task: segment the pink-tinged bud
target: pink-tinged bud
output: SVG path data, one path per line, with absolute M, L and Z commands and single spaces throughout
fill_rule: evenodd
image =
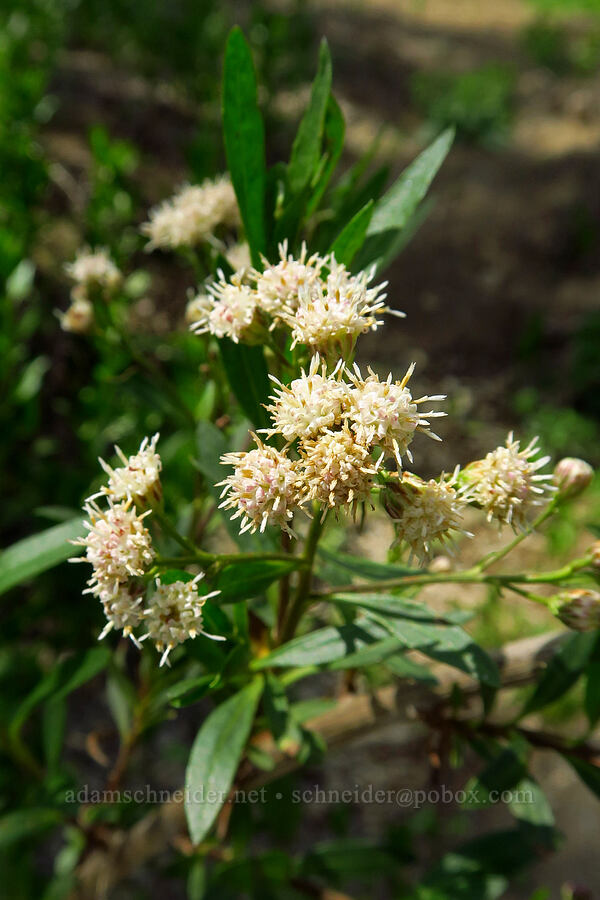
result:
M 552 608 L 559 620 L 569 628 L 581 632 L 594 630 L 600 628 L 600 593 L 594 590 L 582 589 L 573 589 L 559 594 L 553 599 Z
M 567 457 L 559 461 L 554 470 L 554 483 L 558 488 L 561 499 L 572 498 L 578 495 L 587 488 L 592 480 L 594 473 L 593 468 L 586 462 L 578 458 L 573 458 Z
M 600 569 L 600 540 L 593 543 L 591 547 L 589 552 L 591 556 L 592 564 L 594 568 Z

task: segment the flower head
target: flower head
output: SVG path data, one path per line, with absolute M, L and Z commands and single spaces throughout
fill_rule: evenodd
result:
M 553 476 L 553 482 L 557 487 L 561 498 L 566 499 L 571 499 L 577 496 L 587 488 L 593 479 L 594 473 L 592 466 L 582 459 L 566 457 L 560 460 L 555 466 Z
M 353 277 L 343 265 L 330 258 L 328 277 L 304 285 L 299 289 L 296 313 L 284 312 L 281 316 L 292 330 L 293 344 L 304 343 L 316 350 L 326 353 L 335 350 L 342 357 L 353 347 L 358 336 L 370 330 L 375 330 L 383 321 L 376 316 L 388 310 L 384 303 L 386 282 L 372 288 L 368 287 L 369 278 L 364 272 Z
M 98 593 L 108 622 L 98 637 L 102 639 L 114 629 L 123 631 L 124 635 L 130 637 L 138 647 L 139 643 L 133 634 L 133 629 L 139 625 L 143 618 L 143 590 L 130 583 L 128 584 L 120 584 L 114 589 L 100 587 Z
M 308 373 L 301 369 L 301 377 L 293 380 L 289 386 L 284 385 L 273 376 L 269 376 L 277 386 L 273 402 L 267 409 L 273 419 L 273 427 L 264 431 L 271 434 L 279 433 L 288 441 L 292 441 L 296 438 L 304 439 L 314 437 L 320 430 L 333 427 L 341 422 L 349 387 L 338 377 L 343 365 L 342 361 L 338 364 L 332 374 L 328 376 L 326 365 L 317 354 L 312 359 Z
M 515 440 L 511 431 L 504 445 L 487 454 L 485 458 L 470 464 L 464 471 L 467 482 L 471 486 L 472 500 L 479 504 L 487 513 L 488 522 L 495 518 L 501 524 L 511 525 L 515 531 L 522 531 L 527 527 L 528 515 L 532 509 L 547 502 L 549 493 L 555 489 L 552 485 L 545 483 L 552 481 L 552 475 L 537 474 L 539 470 L 548 463 L 550 456 L 535 458 L 540 451 L 535 437 L 527 447 L 520 451 L 520 442 Z
M 149 221 L 142 225 L 141 232 L 151 238 L 146 249 L 151 250 L 158 247 L 173 249 L 183 246 L 193 247 L 210 238 L 218 226 L 236 227 L 239 223 L 239 212 L 234 191 L 228 176 L 224 175 L 213 180 L 207 179 L 200 185 L 185 185 L 172 197 L 150 211 Z
M 233 275 L 230 282 L 226 280 L 223 272 L 219 270 L 219 281 L 207 287 L 208 295 L 199 295 L 193 302 L 193 308 L 188 304 L 189 314 L 196 317 L 190 329 L 197 334 L 210 333 L 220 338 L 227 337 L 237 344 L 241 340 L 252 340 L 255 332 L 257 306 L 255 293 L 250 287 L 242 283 L 239 275 Z
M 156 447 L 159 437 L 158 433 L 151 438 L 145 437 L 141 444 L 138 452 L 130 457 L 126 457 L 117 445 L 114 450 L 124 465 L 114 469 L 106 463 L 103 459 L 99 459 L 100 464 L 109 477 L 108 485 L 103 487 L 97 496 L 105 494 L 117 501 L 131 499 L 139 506 L 146 506 L 161 500 L 162 494 L 160 475 L 162 464 L 160 456 L 156 451 Z
M 376 463 L 372 460 L 368 448 L 358 442 L 354 434 L 345 423 L 339 431 L 323 430 L 316 439 L 304 441 L 300 448 L 301 457 L 299 473 L 303 502 L 315 500 L 331 508 L 346 506 L 356 508 L 357 504 L 368 499 L 373 485 L 373 476 L 377 473 L 381 460 Z
M 435 439 L 440 440 L 429 428 L 429 418 L 446 415 L 442 412 L 430 411 L 423 415 L 419 412 L 418 405 L 425 402 L 439 401 L 445 399 L 444 395 L 425 396 L 414 401 L 407 384 L 414 370 L 414 362 L 400 382 L 393 382 L 391 373 L 384 382 L 369 368 L 369 376 L 363 380 L 359 367 L 355 364 L 353 373 L 348 374 L 354 386 L 349 394 L 348 419 L 358 441 L 368 446 L 379 446 L 387 454 L 393 456 L 401 468 L 401 458 L 405 453 L 412 462 L 409 445 L 418 429 Z
M 131 578 L 143 575 L 152 562 L 155 555 L 151 537 L 143 521 L 150 511 L 138 515 L 131 500 L 114 504 L 110 498 L 107 510 L 101 510 L 93 500 L 86 503 L 84 510 L 88 517 L 84 524 L 88 532 L 86 536 L 73 543 L 85 547 L 86 552 L 85 559 L 94 567 L 89 583 L 89 592 L 101 597 L 101 592 L 116 592 L 119 586 Z
M 59 313 L 59 317 L 61 328 L 67 332 L 85 334 L 90 332 L 93 326 L 95 318 L 94 313 L 94 308 L 92 302 L 85 297 L 74 296 L 70 305 L 65 312 Z
M 223 486 L 222 497 L 227 496 L 219 508 L 234 509 L 233 519 L 241 517 L 241 533 L 248 531 L 265 530 L 267 524 L 276 525 L 291 534 L 289 523 L 293 516 L 293 511 L 297 503 L 296 481 L 297 477 L 295 465 L 285 452 L 263 444 L 258 437 L 254 436 L 258 446 L 250 451 L 224 454 L 221 463 L 234 466 L 234 472 L 216 486 Z
M 288 255 L 287 239 L 279 247 L 279 262 L 273 265 L 263 258 L 264 272 L 252 270 L 251 274 L 255 281 L 258 303 L 261 308 L 275 318 L 283 311 L 293 314 L 298 305 L 299 292 L 313 286 L 318 282 L 321 270 L 328 260 L 315 253 L 307 258 L 307 248 L 304 242 L 302 246 L 300 256 L 297 260 L 292 254 Z
M 560 621 L 571 629 L 581 632 L 600 629 L 600 592 L 582 588 L 565 591 L 552 598 L 551 608 Z
M 207 599 L 218 595 L 220 591 L 214 591 L 203 596 L 198 595 L 197 584 L 204 577 L 202 573 L 190 581 L 177 581 L 170 584 L 162 584 L 160 578 L 156 578 L 156 588 L 150 599 L 149 605 L 143 612 L 146 633 L 140 640 L 150 639 L 162 655 L 160 663 L 161 666 L 168 661 L 168 655 L 173 648 L 189 638 L 194 639 L 199 633 L 218 641 L 225 638 L 221 636 L 208 635 L 203 629 L 202 609 Z
M 432 544 L 436 541 L 447 543 L 453 531 L 472 536 L 463 526 L 462 518 L 468 499 L 457 486 L 458 467 L 449 479 L 443 473 L 438 480 L 424 481 L 412 473 L 404 472 L 398 482 L 390 485 L 385 494 L 384 504 L 387 511 L 394 520 L 397 543 L 406 542 L 416 557 L 425 562 L 432 557 Z M 451 551 L 451 544 L 446 548 Z
M 65 270 L 69 276 L 85 293 L 80 296 L 85 296 L 94 291 L 101 291 L 109 294 L 120 286 L 122 279 L 122 275 L 120 271 L 111 259 L 106 249 L 100 248 L 93 250 L 84 248 L 79 250 L 74 261 L 65 265 Z

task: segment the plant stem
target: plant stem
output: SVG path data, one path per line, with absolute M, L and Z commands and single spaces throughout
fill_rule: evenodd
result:
M 153 508 L 153 516 L 165 532 L 171 536 L 189 555 L 190 553 L 196 562 L 212 562 L 216 559 L 214 555 L 198 549 L 192 542 L 181 534 L 162 510 L 158 508 Z
M 310 527 L 304 548 L 303 558 L 305 566 L 301 574 L 294 600 L 290 603 L 282 625 L 279 637 L 279 643 L 284 643 L 293 637 L 304 610 L 305 605 L 310 595 L 312 582 L 312 573 L 315 555 L 320 537 L 325 523 L 325 516 L 321 515 L 320 510 L 316 507 L 313 511 L 314 517 Z
M 506 556 L 524 540 L 536 530 L 549 518 L 554 514 L 558 504 L 558 498 L 555 496 L 546 508 L 531 524 L 528 529 L 520 533 L 504 547 L 497 551 L 493 551 L 485 556 L 475 567 L 479 571 L 483 572 L 490 566 Z
M 290 597 L 290 578 L 288 573 L 279 580 L 279 590 L 277 612 L 277 621 L 276 625 L 278 637 L 281 633 L 282 629 L 289 605 Z M 285 554 L 291 554 L 292 548 L 292 539 L 286 531 L 281 531 L 281 547 Z
M 312 594 L 316 599 L 343 593 L 375 593 L 404 587 L 423 586 L 433 584 L 453 583 L 460 584 L 491 584 L 502 587 L 517 584 L 553 584 L 564 580 L 590 564 L 592 558 L 584 557 L 555 570 L 535 574 L 517 573 L 486 574 L 477 567 L 459 572 L 451 573 L 434 573 L 426 572 L 416 575 L 409 575 L 394 579 L 365 584 L 353 583 L 324 589 Z

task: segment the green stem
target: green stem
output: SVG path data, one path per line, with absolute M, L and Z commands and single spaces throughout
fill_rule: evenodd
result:
M 191 411 L 183 402 L 178 392 L 172 383 L 163 373 L 150 357 L 142 353 L 138 352 L 125 328 L 117 320 L 109 303 L 106 307 L 109 322 L 116 332 L 120 340 L 134 362 L 151 376 L 160 390 L 164 391 L 173 406 L 183 417 L 189 426 L 196 428 L 196 421 Z
M 383 592 L 399 588 L 448 583 L 463 584 L 491 584 L 502 587 L 517 584 L 551 584 L 563 581 L 590 564 L 592 558 L 584 557 L 555 570 L 534 574 L 523 573 L 499 574 L 486 574 L 476 568 L 454 573 L 433 573 L 425 572 L 421 574 L 404 576 L 399 578 L 364 584 L 353 583 L 325 589 L 312 594 L 316 599 L 343 593 L 366 593 Z
M 520 533 L 504 547 L 497 551 L 493 551 L 485 556 L 475 567 L 478 571 L 483 572 L 490 566 L 506 556 L 545 522 L 549 518 L 554 514 L 558 504 L 558 498 L 555 496 L 546 508 L 531 524 L 526 530 Z
M 165 533 L 172 537 L 184 550 L 193 557 L 195 562 L 213 562 L 215 559 L 215 555 L 200 550 L 188 539 L 181 534 L 161 509 L 153 508 L 153 517 L 159 524 Z
M 303 613 L 305 605 L 310 596 L 312 581 L 312 573 L 317 546 L 325 523 L 325 516 L 321 515 L 320 508 L 313 508 L 314 517 L 311 524 L 304 548 L 303 559 L 305 567 L 301 573 L 295 597 L 290 603 L 283 621 L 279 637 L 279 643 L 285 643 L 293 637 Z

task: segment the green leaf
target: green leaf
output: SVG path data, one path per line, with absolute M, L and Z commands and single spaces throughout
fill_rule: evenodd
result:
M 422 570 L 399 565 L 381 563 L 360 557 L 332 551 L 320 546 L 317 551 L 318 556 L 344 570 L 360 576 L 369 580 L 388 580 L 400 578 L 410 575 L 422 575 Z
M 451 147 L 454 135 L 454 129 L 447 129 L 425 150 L 421 153 L 377 203 L 367 233 L 367 239 L 356 264 L 362 269 L 374 265 L 377 273 L 390 262 L 390 250 L 398 239 L 399 232 L 405 229 L 427 191 Z
M 584 701 L 584 705 L 585 711 L 591 726 L 593 728 L 600 718 L 600 638 L 598 638 L 595 645 L 590 661 L 586 669 L 586 687 Z
M 384 662 L 385 667 L 397 677 L 403 679 L 411 679 L 433 685 L 438 683 L 438 679 L 434 676 L 426 666 L 419 663 L 404 654 L 399 653 L 388 657 Z
M 342 111 L 334 97 L 330 95 L 328 102 L 324 126 L 325 152 L 322 162 L 322 168 L 306 210 L 306 216 L 312 216 L 319 206 L 326 189 L 337 166 L 342 152 L 345 134 L 345 122 Z
M 260 266 L 260 253 L 266 251 L 264 214 L 266 173 L 264 125 L 257 101 L 257 88 L 255 71 L 250 50 L 240 28 L 235 26 L 230 33 L 226 46 L 223 82 L 223 127 L 225 148 L 228 166 L 238 202 L 247 240 L 249 244 L 254 265 Z
M 512 797 L 509 803 L 509 807 L 513 815 L 522 822 L 526 822 L 534 826 L 551 827 L 554 823 L 554 815 L 549 802 L 539 785 L 533 778 L 527 776 L 520 780 L 511 793 Z
M 431 623 L 446 624 L 443 616 L 436 613 L 423 604 L 414 601 L 406 600 L 403 596 L 380 593 L 365 594 L 341 593 L 329 598 L 332 603 L 355 607 L 388 616 L 402 618 Z
M 375 636 L 361 626 L 363 622 L 359 624 L 325 627 L 296 638 L 276 649 L 266 656 L 253 661 L 252 668 L 259 669 L 273 667 L 316 665 L 323 665 L 353 654 L 365 646 L 374 642 Z M 384 631 L 380 630 L 378 637 Z
M 58 767 L 63 745 L 66 722 L 67 706 L 64 698 L 51 698 L 43 708 L 42 735 L 46 763 L 49 774 L 55 772 Z
M 500 677 L 496 664 L 484 650 L 473 642 L 472 638 L 462 629 L 456 625 L 446 626 L 405 618 L 375 616 L 375 620 L 381 623 L 393 634 L 401 640 L 407 649 L 418 649 L 427 656 L 463 671 L 482 682 L 493 687 L 499 687 Z
M 256 429 L 269 426 L 269 418 L 263 404 L 267 403 L 270 392 L 270 382 L 268 376 L 268 371 L 262 347 L 237 344 L 224 337 L 218 343 L 223 363 L 230 386 L 242 410 Z
M 205 696 L 209 691 L 215 679 L 213 675 L 204 675 L 196 678 L 190 678 L 182 680 L 168 689 L 165 693 L 165 700 L 176 708 L 184 707 L 197 702 Z
M 63 814 L 58 809 L 41 807 L 17 810 L 6 814 L 0 817 L 0 848 L 6 848 L 19 841 L 39 833 L 57 825 L 63 820 Z
M 566 753 L 562 756 L 571 766 L 583 782 L 596 796 L 600 798 L 600 767 L 597 766 L 573 754 Z
M 343 228 L 331 246 L 331 251 L 338 262 L 342 263 L 349 268 L 355 256 L 363 245 L 374 210 L 374 202 L 371 198 Z
M 293 145 L 287 171 L 288 185 L 291 193 L 296 196 L 310 183 L 319 164 L 326 111 L 331 90 L 332 76 L 331 58 L 327 42 L 324 38 L 320 46 L 318 70 L 312 88 L 309 104 L 300 123 Z
M 362 668 L 378 664 L 384 661 L 389 657 L 398 652 L 403 646 L 402 642 L 395 637 L 391 636 L 382 640 L 369 644 L 353 653 L 347 655 L 340 659 L 333 660 L 328 666 L 329 669 L 336 670 L 350 668 Z
M 552 657 L 548 663 L 533 691 L 520 713 L 520 717 L 524 716 L 539 710 L 555 701 L 565 694 L 578 680 L 586 666 L 593 650 L 597 637 L 593 632 L 569 635 Z
M 221 602 L 227 602 L 234 600 L 250 599 L 264 592 L 273 582 L 294 571 L 299 567 L 302 560 L 295 558 L 288 560 L 248 560 L 232 563 L 226 566 L 214 581 L 214 589 L 219 589 L 222 593 L 215 599 Z
M 11 734 L 18 733 L 26 720 L 34 709 L 42 702 L 50 696 L 55 700 L 65 697 L 101 672 L 107 666 L 111 656 L 110 650 L 106 647 L 95 647 L 88 650 L 76 653 L 71 656 L 56 663 L 48 673 L 25 699 L 18 709 L 10 726 Z
M 62 562 L 83 552 L 83 548 L 71 545 L 69 541 L 81 536 L 84 530 L 81 518 L 77 517 L 15 543 L 0 554 L 0 594 L 21 583 L 28 580 Z
M 263 679 L 256 679 L 241 691 L 222 703 L 207 717 L 194 740 L 186 772 L 185 791 L 186 795 L 185 808 L 188 826 L 193 843 L 198 844 L 208 833 L 227 797 L 253 724 L 255 713 L 263 688 Z

